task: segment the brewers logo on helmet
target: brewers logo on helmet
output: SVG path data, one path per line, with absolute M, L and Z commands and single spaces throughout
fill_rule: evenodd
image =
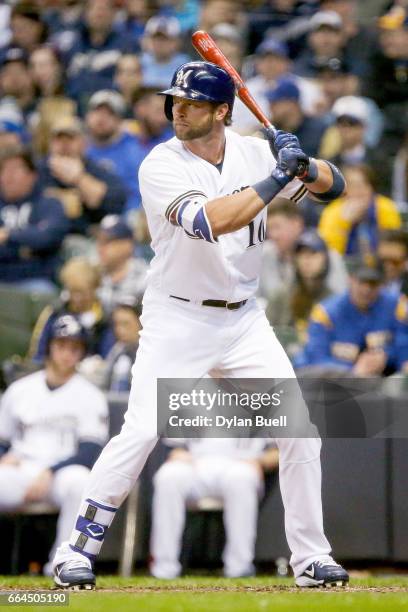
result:
M 173 118 L 172 108 L 174 96 L 192 100 L 225 103 L 229 104 L 229 111 L 228 116 L 231 116 L 235 98 L 235 85 L 231 76 L 222 68 L 210 62 L 195 61 L 186 63 L 180 66 L 173 75 L 170 88 L 158 94 L 166 96 L 165 105 L 165 113 L 167 118 L 172 122 Z

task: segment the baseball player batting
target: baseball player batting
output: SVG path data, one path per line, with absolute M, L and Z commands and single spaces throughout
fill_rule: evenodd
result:
M 115 513 L 132 488 L 157 440 L 156 421 L 157 378 L 182 378 L 199 379 L 207 374 L 233 378 L 295 378 L 294 370 L 255 298 L 261 261 L 262 242 L 265 234 L 266 208 L 278 193 L 298 203 L 306 193 L 321 202 L 329 201 L 343 194 L 345 183 L 340 171 L 329 162 L 310 158 L 303 152 L 297 138 L 290 133 L 278 132 L 272 143 L 255 137 L 243 137 L 228 129 L 234 102 L 235 88 L 233 80 L 225 70 L 211 63 L 198 61 L 184 64 L 174 74 L 170 88 L 163 92 L 165 113 L 174 126 L 175 137 L 155 147 L 140 166 L 139 181 L 155 254 L 153 258 L 143 303 L 142 330 L 135 364 L 128 408 L 121 433 L 109 442 L 93 468 L 70 540 L 60 546 L 54 559 L 55 583 L 61 587 L 94 587 L 93 565 Z M 320 440 L 316 438 L 276 439 L 279 452 L 280 487 L 285 511 L 285 527 L 296 584 L 303 587 L 348 583 L 348 573 L 330 557 L 331 548 L 323 530 L 321 494 Z M 307 168 L 300 179 L 295 176 L 300 165 Z

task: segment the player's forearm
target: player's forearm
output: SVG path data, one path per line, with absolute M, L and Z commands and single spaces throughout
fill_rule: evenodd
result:
M 218 198 L 207 202 L 205 206 L 207 217 L 211 226 L 212 232 L 214 237 L 231 232 L 236 231 L 248 225 L 254 218 L 265 206 L 264 202 L 253 188 L 249 187 L 239 193 Z
M 310 164 L 309 176 L 304 181 L 307 188 L 313 197 L 319 201 L 330 201 L 344 195 L 346 188 L 346 184 L 343 176 L 336 166 L 324 160 L 318 159 L 319 160 L 311 159 Z

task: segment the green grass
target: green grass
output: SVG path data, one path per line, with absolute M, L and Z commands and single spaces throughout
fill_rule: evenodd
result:
M 307 590 L 294 589 L 293 580 L 262 576 L 254 578 L 236 580 L 212 577 L 187 577 L 172 581 L 161 581 L 146 577 L 133 577 L 129 579 L 113 576 L 107 576 L 98 578 L 98 591 L 70 592 L 70 606 L 59 608 L 71 612 L 129 612 L 134 610 L 142 612 L 247 612 L 310 611 L 332 612 L 350 610 L 358 612 L 375 611 L 392 611 L 408 609 L 408 577 L 392 576 L 361 578 L 353 578 L 348 590 L 313 589 Z M 50 579 L 22 576 L 16 577 L 0 576 L 0 590 L 19 589 L 49 589 L 52 585 Z M 12 610 L 46 610 L 46 606 L 12 606 Z

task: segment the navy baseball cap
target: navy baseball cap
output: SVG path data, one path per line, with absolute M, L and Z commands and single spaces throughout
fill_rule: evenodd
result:
M 309 229 L 304 231 L 301 235 L 296 243 L 295 248 L 296 253 L 301 249 L 306 248 L 315 252 L 327 252 L 327 245 L 317 232 L 314 230 Z
M 28 57 L 24 50 L 19 47 L 10 47 L 5 54 L 2 62 L 2 66 L 6 66 L 4 65 L 15 62 L 21 63 L 28 66 Z
M 292 80 L 288 79 L 282 79 L 278 81 L 277 86 L 273 89 L 266 92 L 266 97 L 270 103 L 276 102 L 284 100 L 288 100 L 299 101 L 300 97 L 300 91 L 297 85 Z
M 117 215 L 109 215 L 104 217 L 100 224 L 99 230 L 99 234 L 103 234 L 106 239 L 110 240 L 118 240 L 122 239 L 133 240 L 134 238 L 132 229 L 126 221 L 121 217 Z
M 289 50 L 287 45 L 283 42 L 275 40 L 271 38 L 267 38 L 267 39 L 260 43 L 257 47 L 255 51 L 256 55 L 275 55 L 283 57 L 289 57 Z
M 52 324 L 50 335 L 50 341 L 54 339 L 76 339 L 86 343 L 87 339 L 87 334 L 85 329 L 77 318 L 70 314 L 64 314 L 57 317 Z
M 384 279 L 384 272 L 381 264 L 375 257 L 372 261 L 368 261 L 364 258 L 356 257 L 349 260 L 348 265 L 350 275 L 363 282 L 370 282 L 381 283 Z

